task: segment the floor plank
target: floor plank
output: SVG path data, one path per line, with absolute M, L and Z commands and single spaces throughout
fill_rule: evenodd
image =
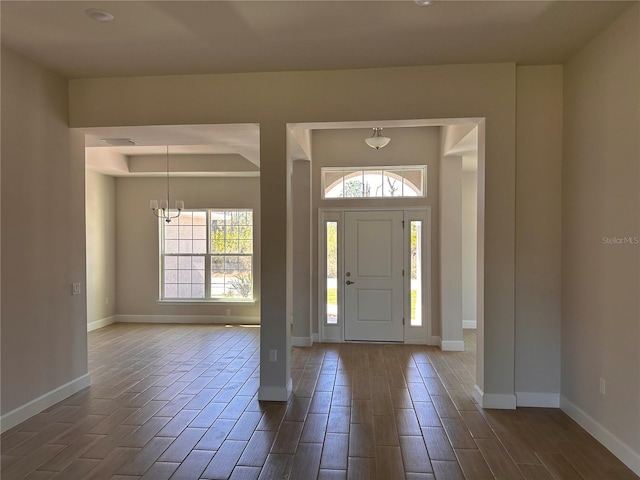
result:
M 2 434 L 1 470 L 3 480 L 94 479 L 230 479 L 327 480 L 363 479 L 454 480 L 461 479 L 524 480 L 638 480 L 635 475 L 559 409 L 482 410 L 473 400 L 476 340 L 473 332 L 465 331 L 465 352 L 443 352 L 433 347 L 410 345 L 321 344 L 292 350 L 291 360 L 294 395 L 288 403 L 258 401 L 260 329 L 209 325 L 153 325 L 115 324 L 89 333 L 89 366 L 93 385 Z

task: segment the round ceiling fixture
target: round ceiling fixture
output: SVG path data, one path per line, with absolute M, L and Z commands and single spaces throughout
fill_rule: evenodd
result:
M 386 146 L 390 142 L 390 138 L 382 135 L 382 127 L 374 127 L 372 136 L 365 139 L 365 143 L 371 147 L 377 150 Z
M 85 10 L 85 14 L 94 20 L 100 22 L 105 23 L 113 21 L 115 19 L 114 15 L 106 11 L 93 8 Z
M 433 4 L 435 0 L 414 0 L 414 3 L 420 6 L 429 6 Z

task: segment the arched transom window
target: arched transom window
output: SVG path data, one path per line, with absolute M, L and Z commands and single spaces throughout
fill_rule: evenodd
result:
M 386 167 L 343 168 L 327 167 L 321 169 L 323 184 L 323 198 L 329 199 L 350 198 L 382 198 L 425 197 L 426 165 L 414 166 Z

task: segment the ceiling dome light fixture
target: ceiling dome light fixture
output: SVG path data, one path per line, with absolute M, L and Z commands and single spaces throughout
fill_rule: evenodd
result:
M 115 19 L 114 15 L 106 11 L 98 9 L 90 8 L 85 11 L 85 14 L 94 20 L 99 22 L 106 23 L 111 22 Z
M 378 150 L 388 145 L 391 139 L 388 137 L 381 135 L 382 127 L 374 127 L 372 132 L 374 132 L 372 136 L 365 139 L 366 144 L 375 149 Z
M 418 5 L 419 6 L 429 6 L 433 4 L 435 0 L 414 0 L 414 3 Z

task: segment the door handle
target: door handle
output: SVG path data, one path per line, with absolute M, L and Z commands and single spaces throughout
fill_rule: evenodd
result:
M 346 284 L 349 285 L 354 284 L 355 282 L 348 280 L 347 279 Z

